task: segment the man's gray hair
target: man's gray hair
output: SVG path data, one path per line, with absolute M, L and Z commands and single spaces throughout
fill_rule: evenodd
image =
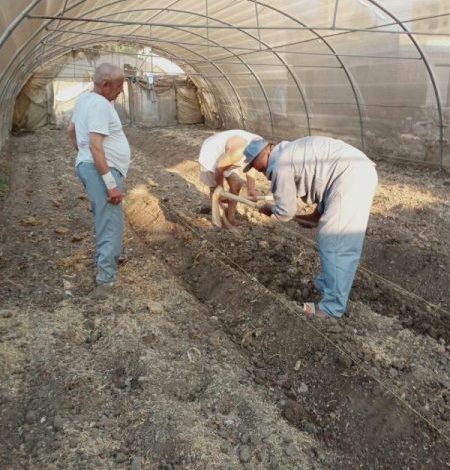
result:
M 94 78 L 94 83 L 99 85 L 103 82 L 112 82 L 121 79 L 123 79 L 124 75 L 123 70 L 119 67 L 115 65 L 108 63 L 103 63 L 98 66 L 95 71 Z

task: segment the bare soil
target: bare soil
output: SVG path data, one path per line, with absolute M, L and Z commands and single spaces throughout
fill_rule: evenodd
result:
M 73 169 L 74 155 L 63 131 L 47 129 L 14 137 L 0 157 L 0 437 L 0 469 L 174 469 L 342 469 L 357 468 L 440 469 L 449 467 L 449 268 L 450 202 L 447 174 L 422 168 L 378 162 L 380 181 L 370 221 L 362 266 L 358 274 L 347 314 L 338 324 L 304 321 L 299 304 L 318 297 L 312 283 L 319 267 L 313 232 L 291 223 L 280 225 L 248 208 L 239 207 L 242 224 L 236 231 L 216 230 L 203 212 L 208 203 L 207 189 L 199 183 L 196 159 L 199 145 L 212 131 L 197 125 L 153 130 L 127 129 L 135 159 L 127 181 L 126 261 L 121 265 L 119 283 L 106 301 L 96 301 L 90 295 L 94 285 L 92 221 L 87 200 Z M 268 192 L 268 184 L 262 176 L 258 186 Z

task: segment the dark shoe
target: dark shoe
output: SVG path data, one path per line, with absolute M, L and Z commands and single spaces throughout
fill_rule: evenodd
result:
M 211 212 L 211 206 L 208 206 L 204 205 L 206 206 L 201 206 L 198 211 L 199 214 L 210 214 Z

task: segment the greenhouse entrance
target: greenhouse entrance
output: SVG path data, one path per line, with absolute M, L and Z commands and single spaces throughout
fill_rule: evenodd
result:
M 112 63 L 123 69 L 126 77 L 124 91 L 116 101 L 115 106 L 124 125 L 135 125 L 141 127 L 161 127 L 182 124 L 197 124 L 206 122 L 209 127 L 216 128 L 221 126 L 217 112 L 182 69 L 173 62 L 158 55 L 148 48 L 139 49 L 128 46 L 107 45 L 81 49 L 68 53 L 37 70 L 28 81 L 16 99 L 12 126 L 14 132 L 32 131 L 46 125 L 64 128 L 68 126 L 76 101 L 82 94 L 92 90 L 92 79 L 96 67 L 102 63 Z

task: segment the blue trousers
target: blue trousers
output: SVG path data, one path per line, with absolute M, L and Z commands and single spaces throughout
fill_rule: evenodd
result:
M 348 303 L 348 299 L 360 259 L 371 206 L 378 180 L 376 171 L 373 165 L 366 163 L 361 163 L 339 176 L 332 185 L 325 197 L 324 204 L 324 210 L 319 223 L 318 238 L 319 251 L 321 262 L 321 271 L 316 281 L 316 286 L 323 296 L 318 308 L 333 317 L 338 318 L 344 314 Z
M 117 272 L 118 259 L 122 252 L 124 221 L 123 207 L 122 203 L 115 205 L 109 203 L 107 199 L 108 195 L 103 179 L 93 163 L 83 162 L 77 166 L 77 172 L 80 179 L 87 192 L 94 218 L 96 242 L 96 255 L 95 259 L 97 267 L 97 271 L 96 280 L 97 284 L 102 284 L 109 283 L 115 280 Z M 114 177 L 119 188 L 123 193 L 123 177 L 117 169 L 113 168 L 109 168 Z

